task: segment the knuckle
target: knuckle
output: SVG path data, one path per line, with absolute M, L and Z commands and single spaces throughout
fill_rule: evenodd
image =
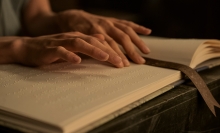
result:
M 129 27 L 125 27 L 127 28 L 124 28 L 124 32 L 127 33 L 133 32 L 132 31 L 133 29 Z
M 89 30 L 91 34 L 92 33 L 96 33 L 97 34 L 102 32 L 103 28 L 103 24 L 101 24 L 98 22 L 99 23 L 92 24 Z
M 70 33 L 77 35 L 79 35 L 83 34 L 77 31 L 73 32 Z
M 81 39 L 79 38 L 75 38 L 70 40 L 70 45 L 71 49 L 78 50 L 81 45 L 83 44 Z
M 95 34 L 96 37 L 100 39 L 104 39 L 106 37 L 102 34 Z
M 130 56 L 135 56 L 136 54 L 135 50 L 131 49 L 127 49 L 129 50 L 126 50 L 126 53 Z
M 70 40 L 71 42 L 70 43 L 74 45 L 76 45 L 82 43 L 82 40 L 79 38 L 75 38 Z
M 24 39 L 18 38 L 20 39 L 17 39 L 13 40 L 10 46 L 11 48 L 16 47 L 24 43 Z
M 99 19 L 99 23 L 98 21 L 99 25 L 112 25 L 111 21 L 110 21 L 106 19 L 101 19 L 100 21 Z
M 121 40 L 126 41 L 130 39 L 130 38 L 127 34 L 123 34 L 120 36 Z
M 91 37 L 88 39 L 88 43 L 93 44 L 97 42 L 97 39 L 93 38 L 95 37 Z
M 16 51 L 20 51 L 24 54 L 26 55 L 26 52 L 23 52 L 27 50 L 27 47 L 24 47 L 24 44 L 28 42 L 25 41 L 28 41 L 24 38 L 19 38 L 14 40 L 13 39 L 12 44 L 11 42 L 9 46 L 8 44 L 8 48 L 12 51 L 15 52 Z
M 55 52 L 59 52 L 63 50 L 63 47 L 61 46 L 57 46 L 55 50 L 57 51 Z

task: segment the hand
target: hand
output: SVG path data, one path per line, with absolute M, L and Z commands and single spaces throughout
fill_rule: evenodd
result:
M 28 37 L 18 37 L 10 39 L 4 39 L 0 46 L 0 50 L 6 51 L 5 54 L 1 52 L 2 56 L 0 63 L 20 63 L 25 65 L 34 66 L 38 66 L 52 63 L 57 61 L 61 59 L 69 62 L 76 63 L 81 63 L 81 58 L 75 53 L 77 52 L 85 54 L 94 58 L 101 61 L 107 61 L 111 63 L 117 67 L 124 67 L 121 59 L 114 50 L 111 49 L 108 44 L 104 41 L 104 37 L 98 34 L 91 36 L 86 35 L 78 32 L 69 32 L 71 33 L 66 33 L 44 36 L 36 37 L 32 38 Z M 10 53 L 9 57 L 6 53 Z
M 114 18 L 104 17 L 99 16 L 90 14 L 86 12 L 77 10 L 70 10 L 68 11 L 62 12 L 58 14 L 57 18 L 58 24 L 63 32 L 72 31 L 77 31 L 81 32 L 85 34 L 103 34 L 105 38 L 105 39 L 110 46 L 122 59 L 123 65 L 125 66 L 129 66 L 129 62 L 122 51 L 119 48 L 118 44 L 122 45 L 126 53 L 134 62 L 139 63 L 144 63 L 145 61 L 137 52 L 135 48 L 136 45 L 141 51 L 142 52 L 146 54 L 150 52 L 148 48 L 144 43 L 139 37 L 137 34 L 138 33 L 147 35 L 151 33 L 151 30 L 142 26 L 140 26 L 132 22 L 131 22 L 124 20 L 119 20 Z

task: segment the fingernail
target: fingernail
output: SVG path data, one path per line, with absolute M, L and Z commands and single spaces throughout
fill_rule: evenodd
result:
M 124 67 L 123 63 L 122 62 L 117 66 L 120 68 Z
M 107 60 L 109 56 L 110 55 L 102 51 L 100 53 L 100 57 L 105 60 Z
M 143 51 L 144 49 L 144 53 L 147 53 L 145 54 L 150 53 L 150 49 L 146 46 L 145 45 Z
M 78 64 L 81 62 L 81 58 L 77 57 L 74 57 L 73 59 L 73 63 Z
M 116 56 L 112 59 L 114 60 L 114 64 L 119 68 L 125 67 L 124 66 L 124 65 L 122 61 L 122 58 L 118 56 Z
M 130 66 L 130 62 L 126 59 L 123 60 L 124 66 L 128 67 L 126 66 Z
M 122 61 L 121 57 L 117 56 L 116 55 L 113 59 L 116 64 L 118 64 L 122 62 Z
M 148 31 L 148 34 L 151 34 L 152 30 L 150 29 L 148 29 L 147 33 Z
M 146 34 L 151 34 L 152 30 L 148 28 L 143 29 L 145 30 Z
M 139 59 L 141 63 L 145 63 L 146 61 L 144 58 L 140 57 Z

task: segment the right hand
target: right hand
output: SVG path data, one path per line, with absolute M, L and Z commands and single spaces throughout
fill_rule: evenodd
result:
M 64 33 L 52 35 L 29 38 L 31 37 L 20 37 L 13 40 L 10 47 L 11 51 L 11 59 L 8 60 L 9 62 L 18 63 L 31 66 L 38 66 L 43 65 L 50 64 L 57 61 L 61 59 L 70 62 L 77 64 L 81 62 L 81 58 L 76 54 L 77 52 L 85 54 L 94 58 L 101 61 L 107 61 L 119 68 L 124 66 L 122 60 L 114 50 L 109 46 L 105 40 L 104 36 L 100 34 L 95 34 L 97 35 L 90 36 L 77 32 L 71 32 L 67 33 Z M 3 62 L 0 59 L 0 63 L 7 62 L 7 60 L 3 60 Z
M 61 12 L 55 15 L 56 20 L 62 32 L 77 31 L 88 35 L 95 34 L 102 34 L 109 45 L 122 59 L 123 65 L 125 66 L 129 66 L 130 64 L 125 54 L 126 53 L 129 58 L 134 62 L 138 64 L 142 64 L 145 63 L 145 59 L 138 53 L 135 47 L 136 47 L 144 54 L 148 54 L 150 51 L 148 47 L 146 45 L 137 34 L 138 33 L 145 35 L 149 35 L 151 32 L 151 30 L 140 25 L 134 23 L 130 21 L 117 19 L 115 18 L 107 17 L 91 14 L 87 12 L 80 10 L 66 10 L 68 11 Z M 125 53 L 123 53 L 121 49 L 120 50 L 119 45 L 121 45 Z

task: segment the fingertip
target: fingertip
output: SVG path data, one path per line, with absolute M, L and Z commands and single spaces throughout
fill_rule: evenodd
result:
M 145 45 L 143 45 L 143 46 L 140 50 L 145 54 L 149 54 L 150 53 L 150 49 Z
M 137 58 L 136 56 L 133 60 L 135 63 L 140 64 L 144 64 L 146 61 L 143 57 L 139 56 Z
M 81 63 L 81 58 L 77 55 L 73 53 L 68 54 L 70 55 L 65 55 L 67 56 L 62 58 L 67 61 L 72 63 L 77 64 Z
M 124 66 L 124 64 L 122 62 L 117 65 L 115 65 L 119 68 L 123 68 Z
M 80 57 L 76 57 L 76 56 L 72 58 L 72 63 L 77 64 L 81 63 L 81 58 Z
M 130 66 L 130 62 L 126 59 L 124 59 L 123 62 L 125 67 L 126 67 Z
M 140 64 L 144 64 L 146 61 L 143 57 L 139 57 L 139 60 Z
M 109 54 L 105 53 L 107 52 L 101 51 L 99 53 L 99 57 L 101 61 L 107 61 L 109 58 Z
M 109 58 L 109 62 L 116 66 L 117 68 L 121 68 L 124 67 L 124 63 L 122 62 L 122 58 L 120 56 L 114 55 L 116 56 L 112 56 L 110 60 Z
M 148 55 L 151 51 L 148 47 L 148 53 L 147 53 Z
M 145 30 L 148 35 L 152 33 L 152 30 L 147 28 Z
M 147 35 L 151 34 L 152 32 L 152 30 L 148 28 L 141 26 L 142 32 Z
M 152 51 L 146 46 L 147 51 L 146 54 L 150 53 Z

